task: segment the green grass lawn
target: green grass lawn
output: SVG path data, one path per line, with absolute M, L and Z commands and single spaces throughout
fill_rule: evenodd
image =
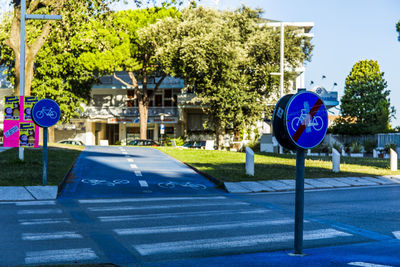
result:
M 283 155 L 268 153 L 259 153 L 255 154 L 255 177 L 245 175 L 245 153 L 232 152 L 226 151 L 211 151 L 191 149 L 183 149 L 167 147 L 159 147 L 160 150 L 181 161 L 188 164 L 209 175 L 221 181 L 250 181 L 265 180 L 288 179 L 295 179 L 296 159 L 296 155 Z M 318 178 L 360 176 L 374 176 L 396 174 L 400 174 L 400 171 L 392 172 L 390 170 L 389 159 L 359 158 L 341 157 L 340 173 L 332 173 L 332 166 L 331 157 L 316 157 L 306 157 L 306 161 L 305 178 Z
M 0 186 L 19 186 L 42 185 L 42 165 L 42 147 L 36 149 L 30 148 L 26 148 L 24 154 L 24 161 L 20 161 L 18 158 L 18 148 L 13 148 L 0 153 Z M 49 144 L 48 149 L 48 171 L 47 184 L 50 185 L 59 185 L 75 161 L 82 151 L 84 147 L 67 145 L 53 144 Z

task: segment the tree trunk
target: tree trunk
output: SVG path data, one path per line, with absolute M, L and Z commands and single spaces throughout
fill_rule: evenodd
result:
M 217 140 L 218 150 L 222 150 L 223 146 L 224 140 L 225 131 L 223 127 L 219 125 L 217 125 L 216 130 Z
M 139 110 L 140 120 L 140 139 L 147 139 L 147 129 L 148 111 L 148 105 L 146 105 L 146 100 L 145 102 L 142 95 L 140 95 L 138 99 Z

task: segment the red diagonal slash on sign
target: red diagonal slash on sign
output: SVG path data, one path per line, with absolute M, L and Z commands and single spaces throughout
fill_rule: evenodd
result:
M 318 111 L 322 105 L 323 104 L 322 100 L 318 98 L 318 99 L 311 109 L 309 113 L 310 118 L 309 121 L 310 122 L 311 122 L 314 116 Z M 302 122 L 301 124 L 292 137 L 295 142 L 297 142 L 306 128 L 307 126 Z

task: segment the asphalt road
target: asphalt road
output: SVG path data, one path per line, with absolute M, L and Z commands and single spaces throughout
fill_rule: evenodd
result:
M 123 149 L 129 154 L 123 154 L 122 148 L 112 147 L 107 149 L 94 147 L 89 149 L 77 165 L 73 186 L 56 201 L 30 201 L 0 204 L 1 231 L 0 238 L 0 266 L 81 263 L 112 263 L 120 265 L 157 266 L 380 266 L 400 266 L 400 241 L 395 237 L 400 231 L 400 186 L 317 191 L 305 193 L 304 251 L 306 257 L 288 256 L 293 250 L 294 208 L 294 193 L 275 193 L 235 195 L 223 192 L 210 185 L 206 179 L 191 173 L 187 167 L 152 149 Z M 125 178 L 131 182 L 120 186 L 94 185 L 83 183 L 79 179 L 97 179 L 102 172 L 107 182 Z M 207 185 L 206 189 L 178 186 L 171 188 L 158 187 L 159 182 L 174 181 L 182 183 L 201 184 Z M 145 176 L 156 165 L 169 173 Z M 132 171 L 129 164 L 136 164 L 143 176 L 130 175 Z M 148 189 L 142 187 L 138 179 L 146 179 Z M 126 158 L 134 158 L 134 163 L 122 161 Z M 168 164 L 161 163 L 159 159 L 166 160 Z

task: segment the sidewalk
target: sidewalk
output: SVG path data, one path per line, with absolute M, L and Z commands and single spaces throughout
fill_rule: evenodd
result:
M 400 184 L 400 175 L 368 177 L 355 177 L 333 178 L 327 178 L 305 179 L 304 184 L 304 190 L 323 189 L 344 188 L 349 187 L 372 186 Z M 224 182 L 225 189 L 230 193 L 245 193 L 268 192 L 273 192 L 294 191 L 296 180 L 269 180 L 267 181 L 256 181 L 234 182 Z

